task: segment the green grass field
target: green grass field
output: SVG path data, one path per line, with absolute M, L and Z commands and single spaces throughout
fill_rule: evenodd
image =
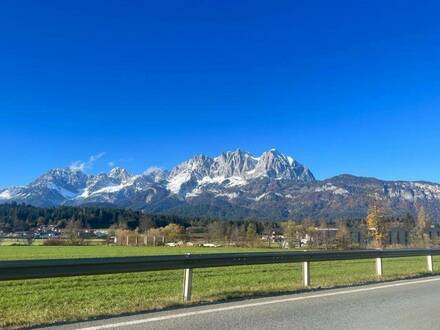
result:
M 182 271 L 165 271 L 157 272 L 32 280 L 0 282 L 0 327 L 19 327 L 59 321 L 70 321 L 130 312 L 152 310 L 182 304 L 181 292 Z M 229 298 L 293 292 L 302 290 L 302 274 L 300 264 L 280 264 L 272 265 L 229 267 L 210 269 L 195 269 L 193 281 L 193 303 L 210 302 Z M 188 248 L 93 246 L 80 247 L 12 246 L 1 246 L 0 251 L 0 260 L 103 257 L 190 253 L 206 253 L 267 251 L 267 249 L 211 248 Z M 378 280 L 375 275 L 374 260 L 358 260 L 354 261 L 319 262 L 311 264 L 312 287 L 331 287 L 339 285 L 359 284 Z M 385 280 L 423 275 L 426 269 L 426 258 L 422 257 L 409 258 L 384 259 Z M 440 271 L 438 266 L 440 258 L 435 257 L 435 272 Z

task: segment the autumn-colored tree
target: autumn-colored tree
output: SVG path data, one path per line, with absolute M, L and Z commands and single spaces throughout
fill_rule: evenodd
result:
M 120 245 L 127 245 L 127 247 L 130 243 L 130 239 L 131 233 L 129 230 L 119 228 L 115 230 L 115 232 L 116 242 Z
M 154 246 L 159 245 L 161 241 L 160 240 L 159 238 L 162 236 L 161 230 L 157 228 L 150 228 L 146 233 L 146 238 L 145 240 L 147 245 L 149 244 Z
M 73 245 L 77 245 L 81 244 L 83 240 L 81 236 L 82 229 L 82 225 L 80 221 L 78 220 L 71 219 L 67 224 L 65 230 L 65 235 L 68 240 L 69 244 Z
M 288 243 L 290 247 L 296 246 L 300 246 L 300 241 L 301 237 L 300 237 L 302 229 L 302 226 L 298 224 L 294 221 L 292 220 L 288 220 L 290 221 L 282 222 L 281 225 L 283 229 L 283 234 L 285 239 Z
M 231 227 L 230 234 L 230 240 L 238 244 L 242 244 L 245 238 L 246 234 L 246 227 L 243 223 L 242 225 L 235 224 Z
M 385 217 L 383 212 L 377 205 L 373 205 L 369 210 L 366 221 L 367 223 L 368 230 L 373 240 L 374 245 L 379 248 L 383 248 L 385 245 L 386 228 L 385 223 Z
M 169 224 L 165 227 L 162 230 L 163 235 L 165 236 L 168 241 L 170 241 L 174 242 L 183 239 L 184 233 L 184 228 L 181 226 L 177 224 L 173 223 Z
M 146 234 L 151 237 L 155 236 L 157 237 L 161 236 L 161 230 L 158 228 L 152 228 L 148 229 L 148 230 Z
M 316 232 L 315 225 L 315 223 L 310 219 L 305 219 L 302 224 L 302 225 L 304 232 L 305 233 L 311 236 Z
M 338 227 L 338 230 L 336 234 L 336 243 L 339 248 L 343 249 L 347 249 L 350 245 L 352 240 L 351 239 L 351 234 L 349 229 L 345 222 L 341 221 Z
M 417 220 L 416 224 L 411 232 L 411 238 L 412 244 L 420 246 L 425 246 L 429 245 L 430 241 L 429 237 L 426 232 L 429 228 L 431 224 L 429 217 L 426 212 L 424 207 L 422 206 L 419 210 L 417 216 Z
M 410 232 L 414 229 L 416 223 L 414 217 L 409 213 L 408 213 L 402 218 L 401 222 L 403 225 L 404 229 Z
M 322 219 L 319 224 L 319 228 L 317 238 L 317 245 L 326 249 L 328 249 L 329 242 L 330 240 L 328 226 L 327 221 L 324 219 Z
M 221 241 L 225 239 L 226 228 L 225 227 L 224 223 L 223 223 L 219 221 L 216 221 L 209 223 L 207 227 L 208 235 L 208 236 L 211 241 Z

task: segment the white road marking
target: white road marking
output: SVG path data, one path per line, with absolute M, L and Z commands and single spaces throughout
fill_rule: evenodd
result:
M 206 314 L 248 308 L 268 305 L 282 303 L 305 300 L 326 297 L 364 292 L 396 287 L 440 281 L 440 277 L 428 279 L 408 282 L 403 282 L 370 287 L 346 290 L 342 291 L 322 293 L 312 295 L 280 299 L 232 306 L 207 309 L 198 311 L 174 314 L 129 321 L 82 328 L 77 328 L 80 330 L 93 330 L 108 329 L 127 326 L 135 325 L 166 320 Z

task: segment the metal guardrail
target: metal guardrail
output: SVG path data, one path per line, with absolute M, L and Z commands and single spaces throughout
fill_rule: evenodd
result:
M 231 253 L 213 254 L 196 254 L 176 255 L 133 257 L 73 259 L 0 261 L 0 281 L 11 280 L 88 275 L 154 271 L 184 269 L 184 300 L 188 301 L 191 297 L 192 269 L 199 268 L 250 265 L 303 262 L 303 277 L 305 286 L 310 286 L 310 262 L 325 261 L 367 259 L 376 259 L 376 272 L 378 276 L 383 276 L 382 258 L 389 258 L 419 256 L 427 256 L 427 272 L 433 272 L 433 255 L 440 255 L 440 249 L 390 249 L 388 250 L 364 250 L 342 251 L 318 251 L 284 252 Z

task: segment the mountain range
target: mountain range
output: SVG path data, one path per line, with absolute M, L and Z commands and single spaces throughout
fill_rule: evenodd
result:
M 76 168 L 60 168 L 50 170 L 26 186 L 15 187 L 0 189 L 0 203 L 16 202 L 45 207 L 64 205 L 90 205 L 130 208 L 147 212 L 230 219 L 270 219 L 270 220 L 311 218 L 315 219 L 360 218 L 366 215 L 369 205 L 373 200 L 385 202 L 396 216 L 414 212 L 423 205 L 433 219 L 440 217 L 440 184 L 418 181 L 386 181 L 373 178 L 360 177 L 344 174 L 324 180 L 316 180 L 311 171 L 293 158 L 273 149 L 257 157 L 248 152 L 240 150 L 225 152 L 214 158 L 203 155 L 198 155 L 178 165 L 169 171 L 153 168 L 141 174 L 135 175 L 120 167 L 113 168 L 110 172 L 93 175 L 88 175 Z

